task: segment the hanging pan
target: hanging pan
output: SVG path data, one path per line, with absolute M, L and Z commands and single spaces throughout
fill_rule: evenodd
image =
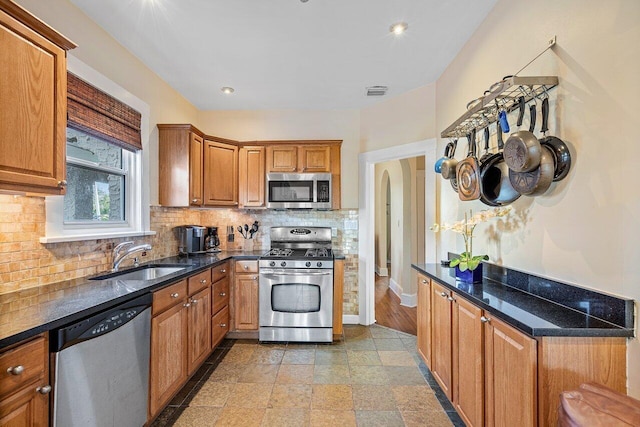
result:
M 540 165 L 541 148 L 538 140 L 533 133 L 532 125 L 529 130 L 524 130 L 520 129 L 516 132 L 511 134 L 505 143 L 504 154 L 505 160 L 510 169 L 516 172 L 527 172 L 535 169 Z M 517 124 L 519 128 L 522 124 L 525 107 L 525 99 L 522 95 L 518 100 L 519 106 L 519 114 Z M 530 121 L 535 124 L 535 103 L 530 110 L 532 116 Z
M 569 171 L 571 164 L 571 156 L 567 146 L 561 139 L 554 136 L 547 136 L 548 126 L 549 102 L 547 97 L 545 97 L 542 102 L 542 131 L 545 136 L 540 140 L 540 144 L 550 150 L 553 156 L 554 162 L 554 174 L 553 181 L 559 181 L 566 177 Z
M 456 166 L 458 162 L 454 157 L 457 146 L 457 138 L 451 144 L 449 151 L 446 155 L 447 158 L 444 160 L 440 166 L 440 173 L 444 179 L 450 179 L 455 176 Z
M 490 206 L 505 206 L 515 201 L 520 197 L 520 193 L 513 188 L 509 179 L 509 169 L 504 159 L 503 152 L 504 144 L 502 136 L 502 129 L 501 122 L 497 121 L 497 138 L 498 152 L 492 155 L 487 159 L 481 163 L 480 176 L 482 192 L 481 197 L 481 201 Z
M 481 192 L 479 172 L 479 163 L 476 154 L 475 128 L 471 133 L 469 140 L 469 150 L 466 158 L 458 162 L 456 169 L 456 175 L 458 187 L 458 192 L 460 200 L 465 201 L 476 200 L 480 198 Z

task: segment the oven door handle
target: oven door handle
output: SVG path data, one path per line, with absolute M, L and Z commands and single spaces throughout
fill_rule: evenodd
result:
M 300 272 L 302 271 L 282 270 L 270 270 L 260 269 L 260 276 L 270 276 L 274 277 L 287 276 L 318 276 L 333 275 L 333 270 L 315 271 L 308 271 Z

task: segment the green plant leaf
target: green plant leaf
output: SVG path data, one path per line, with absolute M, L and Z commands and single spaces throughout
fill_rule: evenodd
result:
M 462 272 L 466 271 L 468 268 L 468 262 L 466 261 L 461 261 L 458 267 Z
M 475 270 L 478 266 L 480 262 L 480 260 L 475 258 L 477 258 L 478 257 L 474 257 L 468 262 L 468 266 L 470 270 Z
M 456 266 L 460 263 L 460 259 L 458 258 L 454 258 L 456 259 L 451 260 L 450 265 L 451 267 L 455 267 Z

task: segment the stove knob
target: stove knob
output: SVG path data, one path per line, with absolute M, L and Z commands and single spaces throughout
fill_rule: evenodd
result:
M 269 264 L 269 266 L 274 267 L 276 265 L 275 261 L 271 261 Z
M 305 264 L 306 267 L 311 267 L 311 262 L 307 261 Z
M 286 267 L 286 262 L 284 261 L 282 261 L 280 265 L 282 266 L 280 267 Z
M 321 266 L 322 268 L 322 262 L 317 262 L 316 266 L 320 268 Z

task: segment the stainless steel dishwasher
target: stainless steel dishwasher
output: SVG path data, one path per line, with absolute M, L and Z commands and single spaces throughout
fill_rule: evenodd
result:
M 141 427 L 147 420 L 149 364 L 150 350 L 151 294 L 147 294 L 65 327 L 51 332 L 51 349 L 54 354 L 54 380 L 53 411 L 54 427 L 83 427 L 87 426 L 104 427 Z

